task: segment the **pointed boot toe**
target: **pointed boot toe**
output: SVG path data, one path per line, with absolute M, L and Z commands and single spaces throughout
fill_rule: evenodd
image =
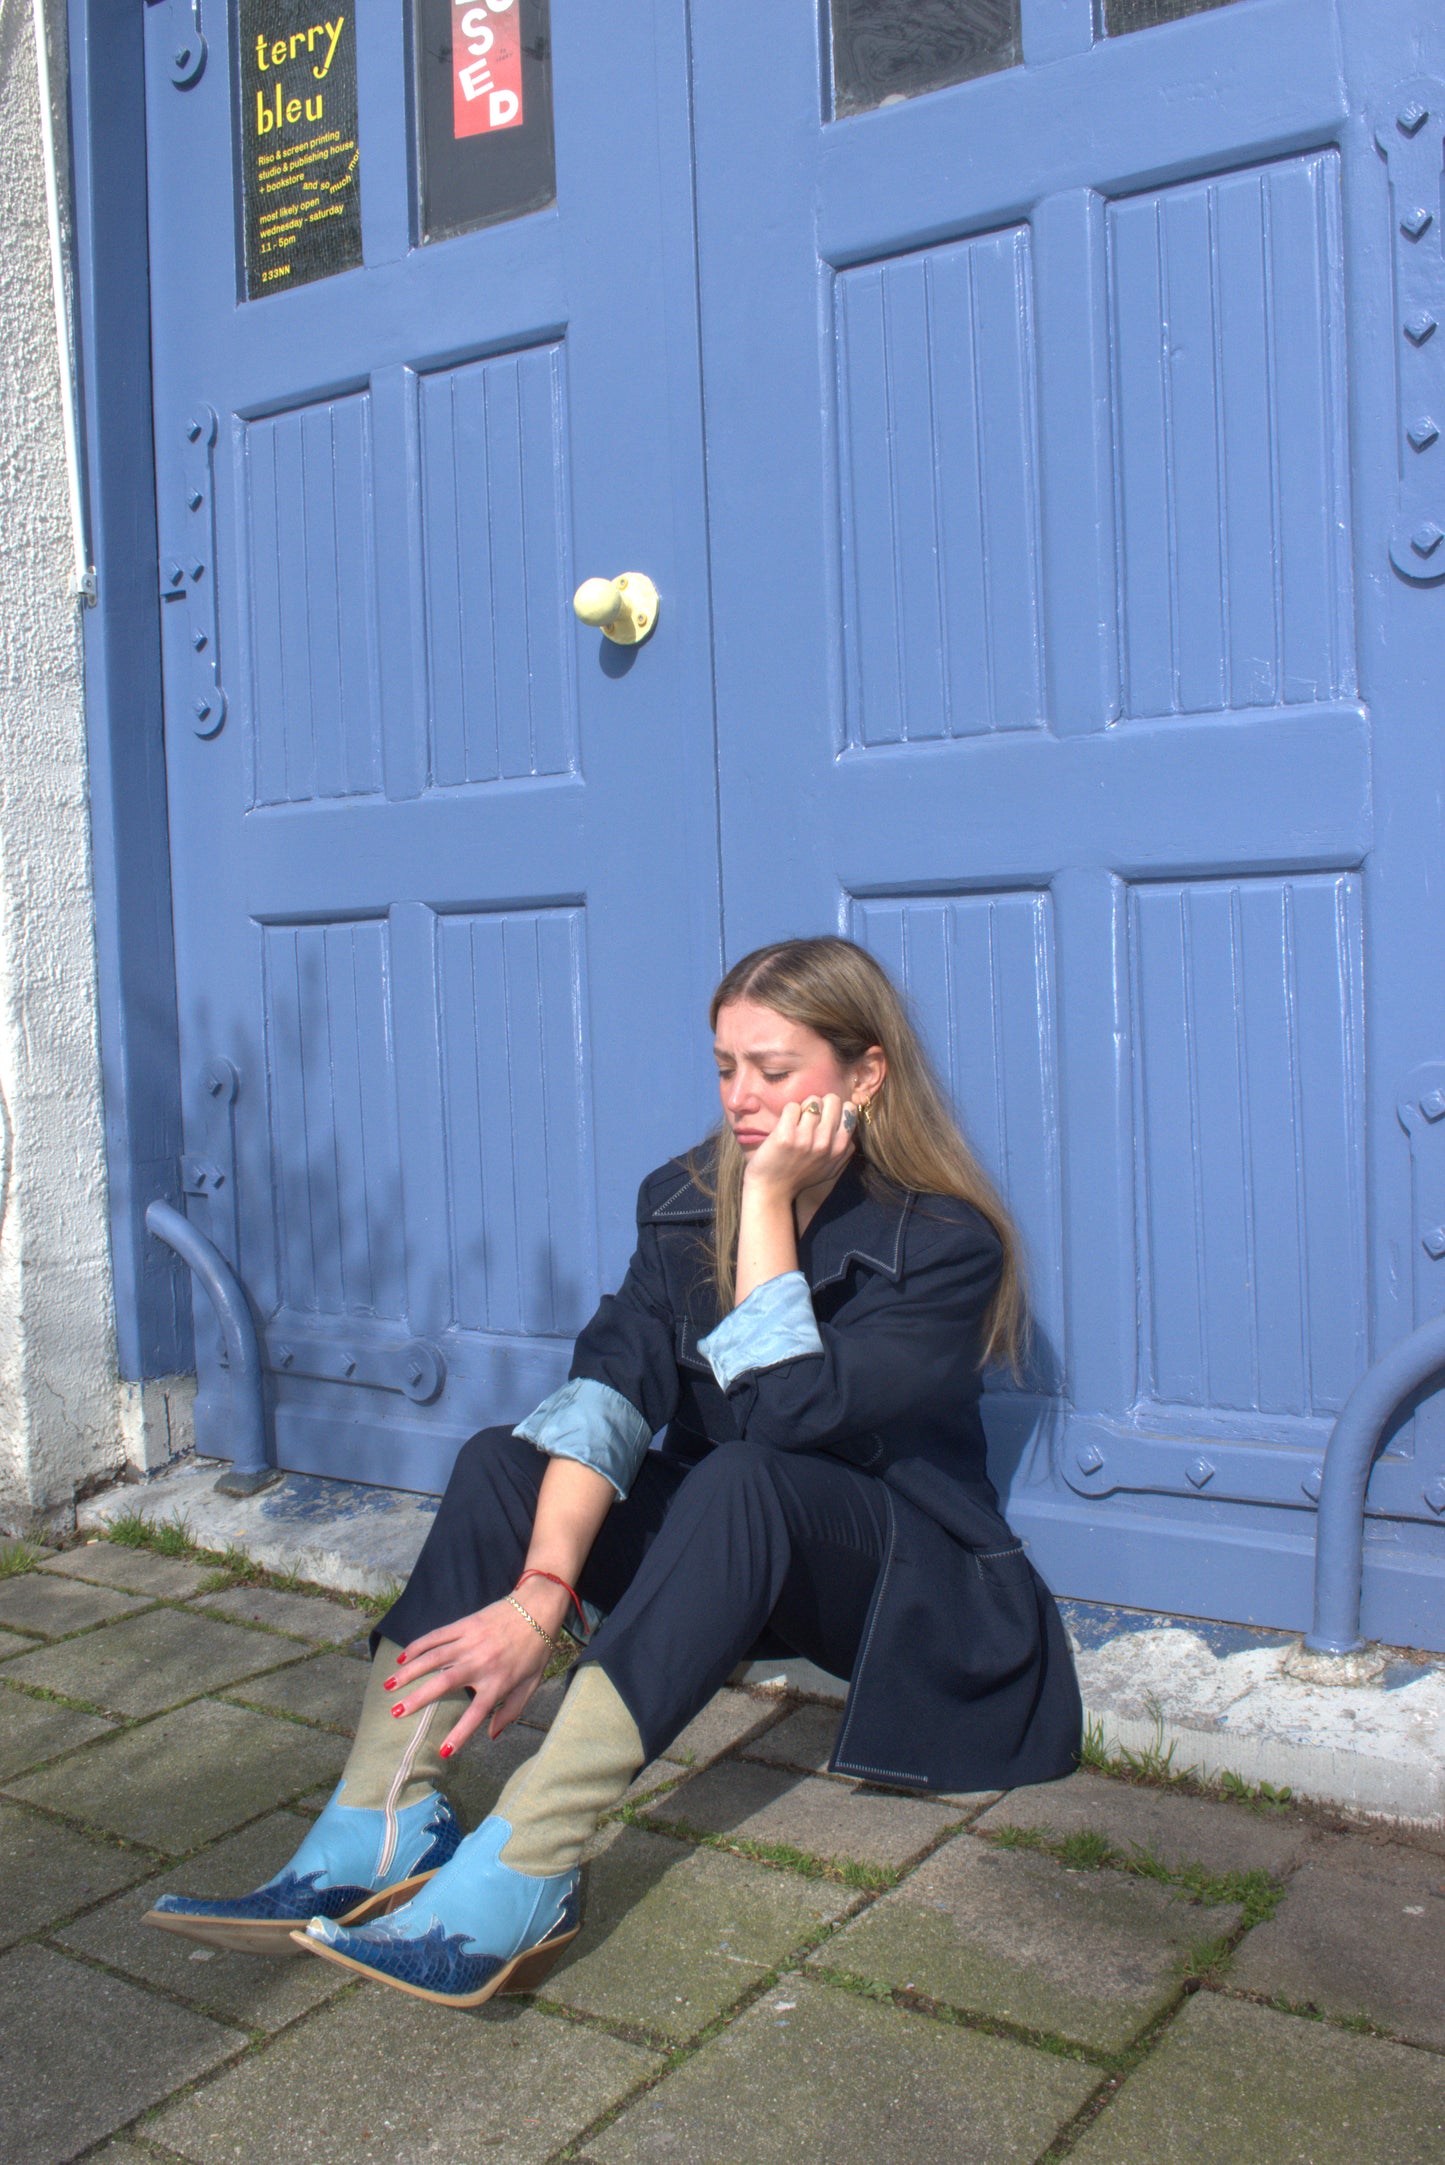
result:
M 290 1958 L 301 1952 L 292 1939 L 298 1927 L 314 1916 L 358 1926 L 410 1900 L 459 1849 L 463 1832 L 447 1800 L 437 1793 L 404 1810 L 389 1812 L 343 1806 L 334 1797 L 288 1865 L 260 1888 L 242 1897 L 218 1899 L 163 1895 L 141 1921 L 156 1928 L 223 1950 Z
M 452 1861 L 433 1877 L 421 1894 L 383 1918 L 349 1924 L 319 1913 L 292 1936 L 297 1947 L 407 1993 L 443 2005 L 473 2008 L 494 1996 L 535 1991 L 580 1928 L 580 1873 L 576 1868 L 543 1878 L 521 1873 L 499 1862 L 499 1852 L 513 1833 L 509 1822 L 492 1817 L 463 1842 Z

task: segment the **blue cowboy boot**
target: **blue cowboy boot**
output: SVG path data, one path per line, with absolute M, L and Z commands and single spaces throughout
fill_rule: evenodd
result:
M 602 1812 L 617 1803 L 643 1762 L 642 1744 L 633 1718 L 603 1670 L 589 1663 L 579 1671 L 541 1750 L 512 1775 L 491 1814 L 417 1896 L 381 1919 L 348 1925 L 317 1914 L 295 1941 L 313 1953 L 421 1998 L 452 2006 L 473 2007 L 497 1994 L 534 1991 L 581 1926 L 578 1859 Z
M 300 1945 L 354 1970 L 426 1999 L 461 2007 L 475 2006 L 498 1992 L 535 1990 L 563 1948 L 575 1937 L 581 1921 L 578 1868 L 539 1877 L 518 1872 L 500 1861 L 500 1852 L 515 1834 L 510 1820 L 493 1815 L 467 1838 L 447 1865 L 406 1905 L 369 1923 L 343 1924 L 318 1914 L 296 1938 Z
M 407 1901 L 459 1850 L 464 1830 L 436 1785 L 441 1767 L 437 1747 L 468 1702 L 465 1693 L 453 1694 L 395 1722 L 380 1679 L 390 1674 L 398 1649 L 383 1639 L 369 1680 L 355 1743 L 342 1778 L 328 1804 L 288 1864 L 255 1892 L 229 1900 L 163 1895 L 143 1921 L 163 1930 L 225 1949 L 290 1957 L 300 1953 L 291 1936 L 298 1925 L 316 1915 L 357 1925 Z

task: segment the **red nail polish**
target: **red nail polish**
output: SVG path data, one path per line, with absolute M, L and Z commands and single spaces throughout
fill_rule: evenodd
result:
M 407 1658 L 405 1652 L 397 1655 L 398 1666 L 404 1664 Z
M 397 1678 L 394 1676 L 385 1680 L 383 1689 L 390 1691 L 395 1688 L 398 1682 Z
M 451 1744 L 444 1744 L 440 1749 L 439 1756 L 444 1759 L 452 1756 L 454 1748 Z
M 393 1705 L 391 1710 L 393 1718 L 399 1718 L 405 1714 L 405 1708 L 403 1704 L 398 1703 Z

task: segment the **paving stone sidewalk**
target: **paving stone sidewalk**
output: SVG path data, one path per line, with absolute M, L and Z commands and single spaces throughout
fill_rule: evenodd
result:
M 279 2157 L 312 2165 L 893 2165 L 1239 2165 L 1439 2165 L 1445 2146 L 1445 1840 L 1084 1771 L 1065 1782 L 1000 1796 L 906 1798 L 827 1774 L 834 1709 L 725 1689 L 635 1787 L 593 1846 L 584 1933 L 539 1994 L 464 2013 L 433 2008 L 306 1957 L 281 1963 L 194 1947 L 139 1924 L 160 1891 L 240 1893 L 280 1867 L 335 1781 L 364 1684 L 366 1614 L 341 1600 L 225 1580 L 188 1558 L 98 1541 L 61 1554 L 0 1550 L 0 2165 L 232 2165 Z M 468 1747 L 452 1788 L 473 1824 L 556 1711 L 558 1680 L 499 1743 Z

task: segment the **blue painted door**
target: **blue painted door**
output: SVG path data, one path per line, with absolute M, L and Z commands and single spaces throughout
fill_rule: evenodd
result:
M 1012 1517 L 1060 1592 L 1277 1625 L 1308 1621 L 1317 1466 L 1334 1414 L 1372 1357 L 1445 1300 L 1445 926 L 1439 894 L 1439 716 L 1445 685 L 1445 275 L 1442 240 L 1445 30 L 1422 0 L 1104 0 L 992 0 L 929 12 L 837 0 L 819 21 L 807 6 L 694 10 L 699 239 L 728 951 L 832 923 L 853 931 L 904 978 L 974 1134 L 1027 1231 L 1038 1338 L 1025 1387 L 990 1394 L 991 1441 Z M 1386 1638 L 1441 1646 L 1445 1430 L 1435 1405 L 1397 1429 L 1372 1480 L 1364 1626 Z
M 1029 1376 L 989 1394 L 995 1458 L 1012 1514 L 1061 1592 L 1280 1623 L 1307 1615 L 1316 1470 L 1333 1415 L 1371 1357 L 1445 1300 L 1445 939 L 1433 890 L 1445 593 L 1445 260 L 1441 251 L 1445 41 L 1422 0 L 946 0 L 927 14 L 880 0 L 632 12 L 624 39 L 605 11 L 557 0 L 551 56 L 556 203 L 513 161 L 513 215 L 470 231 L 418 202 L 416 163 L 454 155 L 412 109 L 408 9 L 358 24 L 359 229 L 352 268 L 241 300 L 292 228 L 237 211 L 251 47 L 201 7 L 211 46 L 196 75 L 188 0 L 148 8 L 156 397 L 169 756 L 190 1206 L 238 1263 L 263 1321 L 282 1464 L 432 1486 L 471 1426 L 521 1410 L 560 1374 L 569 1335 L 627 1252 L 633 1181 L 709 1116 L 697 1016 L 720 950 L 841 923 L 904 977 L 973 1132 L 1026 1228 L 1038 1332 Z M 1445 1422 L 1435 1404 L 1400 1422 L 1372 1481 L 1365 1624 L 1387 1638 L 1439 1643 Z M 658 580 L 662 629 L 628 661 L 569 617 L 575 579 L 628 568 Z M 524 60 L 458 0 L 481 56 L 473 89 L 505 130 Z M 225 1380 L 202 1333 L 203 1408 L 223 1409 Z M 239 0 L 235 21 L 291 9 L 297 0 Z
M 262 1322 L 280 1464 L 432 1489 L 474 1427 L 524 1412 L 565 1374 L 571 1337 L 629 1253 L 636 1179 L 696 1130 L 707 1087 L 698 1009 L 720 957 L 685 40 L 673 8 L 635 8 L 622 39 L 604 9 L 563 7 L 550 59 L 556 201 L 548 202 L 546 126 L 531 170 L 500 143 L 504 216 L 446 199 L 479 129 L 537 122 L 547 36 L 541 0 L 441 9 L 472 54 L 426 117 L 418 72 L 436 59 L 435 6 L 412 53 L 413 7 L 370 7 L 356 19 L 283 0 L 200 7 L 163 0 L 146 10 L 155 396 L 168 762 L 190 1211 L 238 1266 Z M 582 576 L 645 571 L 666 596 L 656 636 L 630 655 L 575 622 L 570 595 Z M 226 1378 L 200 1315 L 201 1443 L 225 1450 Z

